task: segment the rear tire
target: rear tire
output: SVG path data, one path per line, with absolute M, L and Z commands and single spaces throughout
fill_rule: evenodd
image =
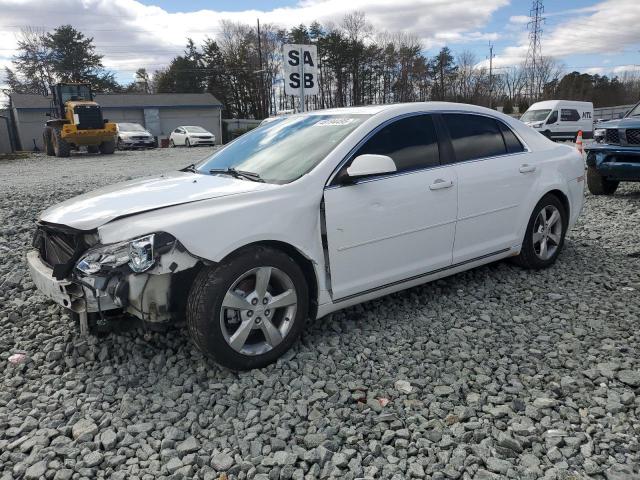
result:
M 61 137 L 61 129 L 57 128 L 52 128 L 52 140 L 53 148 L 55 156 L 60 157 L 70 157 L 71 145 L 67 142 Z
M 52 128 L 50 127 L 45 127 L 43 134 L 43 139 L 44 147 L 45 151 L 48 156 L 55 156 L 55 152 L 52 139 Z
M 531 215 L 525 234 L 520 254 L 512 260 L 517 264 L 528 269 L 540 269 L 549 267 L 554 263 L 563 247 L 568 224 L 568 213 L 559 198 L 552 194 L 547 194 L 538 202 Z M 556 213 L 559 217 L 555 217 Z M 544 249 L 542 244 L 544 241 Z
M 244 370 L 263 367 L 275 361 L 291 348 L 303 329 L 307 319 L 309 303 L 307 283 L 300 267 L 290 256 L 278 250 L 264 247 L 258 247 L 245 250 L 213 267 L 203 268 L 196 277 L 189 293 L 186 310 L 186 319 L 191 338 L 199 349 L 208 357 L 220 364 L 234 370 Z
M 102 154 L 112 154 L 115 152 L 116 144 L 114 140 L 109 140 L 111 141 L 105 141 L 103 142 L 99 145 L 99 149 Z
M 87 152 L 92 154 L 96 154 L 100 152 L 99 147 L 100 146 L 94 145 L 90 145 L 88 146 L 87 147 Z
M 606 179 L 605 177 L 601 175 L 595 167 L 588 166 L 587 171 L 587 185 L 591 194 L 596 195 L 613 195 L 619 186 L 619 182 Z

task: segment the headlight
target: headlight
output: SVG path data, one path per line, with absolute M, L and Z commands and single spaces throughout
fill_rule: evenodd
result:
M 154 243 L 155 233 L 129 241 L 99 247 L 90 251 L 77 263 L 76 268 L 81 272 L 88 275 L 96 274 L 104 270 L 111 270 L 126 265 L 135 273 L 140 273 L 149 269 L 155 264 L 154 251 Z

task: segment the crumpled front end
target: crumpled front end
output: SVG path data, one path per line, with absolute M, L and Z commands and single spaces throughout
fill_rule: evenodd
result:
M 124 314 L 132 315 L 147 324 L 155 326 L 167 323 L 179 313 L 183 303 L 185 279 L 193 275 L 200 261 L 186 250 L 179 241 L 167 233 L 159 232 L 111 245 L 100 245 L 98 233 L 75 230 L 68 227 L 50 225 L 40 222 L 34 238 L 34 250 L 28 253 L 27 258 L 32 279 L 41 293 L 62 306 L 78 314 L 82 331 L 87 332 L 91 323 L 88 319 L 95 319 L 95 324 L 106 328 L 110 318 Z

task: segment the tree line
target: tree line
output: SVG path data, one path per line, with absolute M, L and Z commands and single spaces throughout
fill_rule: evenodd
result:
M 318 22 L 287 29 L 268 24 L 256 26 L 222 20 L 219 36 L 206 39 L 199 45 L 188 38 L 183 53 L 172 59 L 167 67 L 150 74 L 141 67 L 130 84 L 120 85 L 102 63 L 103 56 L 97 53 L 91 37 L 86 37 L 68 24 L 49 32 L 27 30 L 22 32 L 12 68 L 5 68 L 5 82 L 9 92 L 46 93 L 48 85 L 60 81 L 84 81 L 92 83 L 97 92 L 211 93 L 225 105 L 225 117 L 262 119 L 279 111 L 295 108 L 297 100 L 285 95 L 281 74 L 282 46 L 286 43 L 315 44 L 318 50 L 319 94 L 306 98 L 307 109 L 316 109 L 373 104 L 435 100 L 464 102 L 492 107 L 500 104 L 510 114 L 517 106 L 522 113 L 532 101 L 555 98 L 592 101 L 596 107 L 637 102 L 640 97 L 640 77 L 630 73 L 613 77 L 576 72 L 564 74 L 564 66 L 549 56 L 537 63 L 535 72 L 523 65 L 490 69 L 470 51 L 455 53 L 445 46 L 433 56 L 426 55 L 420 41 L 413 35 L 377 31 L 368 23 L 363 13 L 347 14 L 339 24 L 322 24 Z

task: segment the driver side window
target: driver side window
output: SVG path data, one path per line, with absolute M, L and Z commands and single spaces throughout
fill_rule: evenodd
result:
M 373 154 L 390 156 L 396 164 L 397 172 L 409 171 L 439 165 L 439 154 L 437 138 L 432 117 L 428 115 L 417 115 L 397 120 L 385 126 L 378 131 L 361 146 L 352 158 L 365 154 Z

